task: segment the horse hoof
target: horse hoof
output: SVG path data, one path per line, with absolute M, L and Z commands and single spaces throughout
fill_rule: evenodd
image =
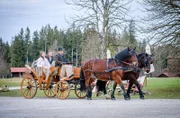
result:
M 111 98 L 111 100 L 117 100 L 115 98 Z
M 130 101 L 131 98 L 130 95 L 127 95 L 127 99 L 128 97 Z
M 87 98 L 87 100 L 92 100 L 92 98 Z
M 124 99 L 126 100 L 130 100 L 130 98 L 128 97 L 126 98 Z
M 143 95 L 142 97 L 139 98 L 143 100 L 145 99 Z

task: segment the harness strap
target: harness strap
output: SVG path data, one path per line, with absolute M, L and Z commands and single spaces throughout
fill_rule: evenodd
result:
M 106 62 L 106 69 L 109 70 L 109 59 L 107 59 Z M 110 75 L 110 71 L 108 72 L 109 80 L 113 80 L 112 79 Z
M 128 65 L 132 65 L 132 64 L 124 61 L 120 61 L 120 62 Z
M 94 65 L 96 60 L 96 58 L 93 62 L 91 74 L 91 78 L 93 78 L 97 79 L 97 78 L 94 73 Z
M 108 70 L 106 70 L 104 71 L 110 73 L 112 71 L 120 69 L 124 70 L 124 68 L 122 67 L 114 67 L 116 68 L 112 68 Z
M 115 65 L 115 68 L 117 66 L 116 61 L 117 60 L 113 58 L 113 61 Z
M 94 66 L 96 59 L 93 61 L 92 70 L 93 75 L 94 73 Z

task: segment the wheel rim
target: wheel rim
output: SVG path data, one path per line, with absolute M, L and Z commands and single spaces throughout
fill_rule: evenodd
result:
M 75 85 L 75 90 L 74 90 L 77 97 L 81 99 L 85 98 L 86 96 L 86 92 L 85 91 L 81 91 L 80 88 L 80 84 L 79 83 Z
M 69 86 L 68 82 L 64 81 L 59 81 L 56 85 L 55 91 L 56 95 L 59 99 L 65 99 L 69 96 L 70 90 L 70 84 Z
M 43 90 L 45 95 L 50 98 L 52 98 L 56 96 L 55 91 L 55 85 L 51 83 L 51 84 L 48 89 Z
M 30 78 L 23 78 L 22 82 L 21 83 L 21 92 L 24 97 L 29 99 L 34 97 L 36 95 L 37 91 L 37 86 L 35 80 Z

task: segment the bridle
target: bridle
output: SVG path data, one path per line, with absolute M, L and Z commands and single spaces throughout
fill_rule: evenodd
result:
M 147 57 L 145 53 L 139 56 L 141 57 L 138 59 L 141 64 L 143 64 L 144 67 L 148 67 L 148 64 L 152 64 L 152 63 L 148 61 L 152 58 L 148 55 Z M 145 59 L 142 59 L 143 58 Z

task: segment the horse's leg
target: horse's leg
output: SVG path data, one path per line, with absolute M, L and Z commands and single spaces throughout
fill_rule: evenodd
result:
M 111 95 L 111 99 L 114 100 L 115 100 L 115 98 L 114 93 L 117 86 L 117 84 L 114 80 L 113 87 L 113 89 Z
M 91 95 L 92 97 L 92 92 L 90 82 L 90 77 L 87 78 L 85 84 L 86 82 L 86 88 L 87 88 L 86 92 L 87 100 L 92 100 Z
M 126 91 L 125 93 L 125 90 L 123 82 L 121 85 L 120 83 L 120 86 L 123 91 L 124 99 L 126 100 L 130 100 L 129 96 L 128 98 Z
M 103 86 L 102 90 L 103 90 L 104 95 L 106 99 L 110 99 L 110 97 L 107 93 L 107 91 L 106 86 L 107 82 L 103 82 L 102 86 Z
M 127 92 L 127 97 L 128 95 L 129 99 L 131 99 L 130 94 L 131 89 L 133 85 L 133 82 L 131 81 L 130 80 Z
M 123 85 L 121 77 L 118 77 L 117 80 L 117 82 L 120 86 L 123 92 L 124 98 L 125 100 L 129 100 L 131 98 L 128 97 L 126 91 L 125 93 L 124 83 Z
M 139 83 L 136 79 L 135 84 L 137 87 L 139 91 L 140 99 L 144 99 L 144 96 Z

